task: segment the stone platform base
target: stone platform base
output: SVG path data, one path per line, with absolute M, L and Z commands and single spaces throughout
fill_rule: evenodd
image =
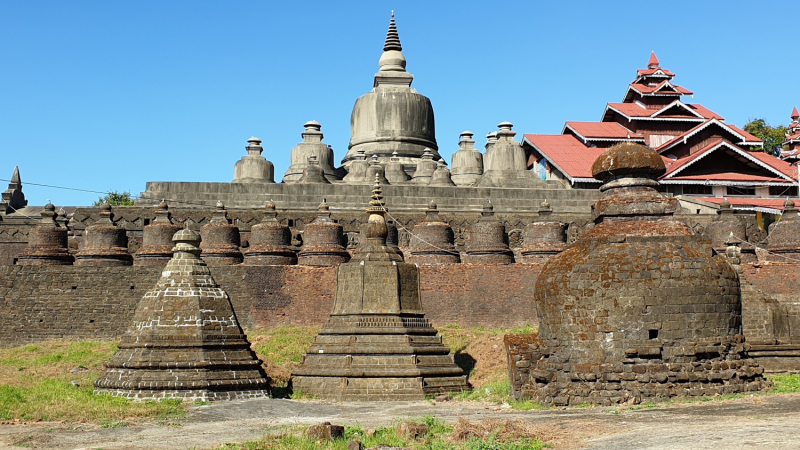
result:
M 796 344 L 781 344 L 777 345 L 751 345 L 747 352 L 747 356 L 756 360 L 765 372 L 777 373 L 782 372 L 796 372 L 800 366 L 800 345 Z
M 470 389 L 466 382 L 466 376 L 426 378 L 422 377 L 408 378 L 378 378 L 328 377 L 294 376 L 292 380 L 294 392 L 299 392 L 326 400 L 345 401 L 422 401 L 428 396 L 466 391 Z
M 144 390 L 112 389 L 96 388 L 94 392 L 97 394 L 110 394 L 116 397 L 122 397 L 137 401 L 157 400 L 168 399 L 179 399 L 195 401 L 217 401 L 241 399 L 263 399 L 270 398 L 269 390 L 229 391 L 187 390 Z

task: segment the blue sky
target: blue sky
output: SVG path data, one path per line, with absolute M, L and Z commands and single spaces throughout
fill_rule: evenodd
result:
M 462 130 L 474 131 L 480 148 L 499 122 L 509 120 L 520 133 L 560 133 L 565 120 L 599 120 L 606 102 L 620 102 L 637 68 L 644 68 L 651 51 L 655 50 L 663 66 L 677 73 L 675 82 L 695 92 L 690 102 L 701 103 L 741 127 L 750 117 L 762 117 L 772 124 L 786 124 L 793 105 L 799 106 L 796 9 L 793 2 L 675 1 L 649 6 L 640 2 L 544 2 L 354 1 L 256 2 L 154 1 L 54 2 L 1 0 L 0 5 L 0 178 L 9 179 L 15 165 L 20 167 L 25 192 L 31 204 L 86 205 L 97 199 L 98 194 L 35 187 L 30 182 L 93 190 L 144 191 L 146 181 L 231 181 L 234 163 L 245 154 L 246 141 L 252 134 L 264 140 L 264 156 L 275 164 L 278 182 L 288 167 L 290 150 L 300 141 L 304 121 L 318 120 L 339 161 L 348 149 L 350 112 L 356 99 L 370 90 L 388 25 L 390 10 L 394 9 L 409 72 L 415 75 L 413 87 L 433 101 L 440 151 L 449 161 Z

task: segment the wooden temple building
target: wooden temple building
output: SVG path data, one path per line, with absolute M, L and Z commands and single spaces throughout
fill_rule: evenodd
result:
M 600 122 L 566 122 L 560 135 L 525 134 L 522 143 L 528 157 L 528 167 L 537 172 L 542 179 L 553 179 L 565 181 L 575 188 L 597 189 L 600 183 L 591 176 L 591 164 L 607 148 L 620 142 L 632 142 L 645 144 L 661 155 L 668 169 L 659 180 L 664 191 L 679 198 L 684 209 L 692 213 L 711 213 L 726 197 L 735 209 L 779 214 L 787 197 L 797 197 L 797 168 L 791 161 L 777 158 L 762 151 L 763 141 L 733 124 L 728 124 L 722 116 L 699 104 L 686 103 L 682 99 L 693 92 L 673 82 L 675 73 L 662 67 L 653 52 L 646 68 L 637 70 L 636 77 L 628 86 L 621 103 L 607 103 Z M 795 149 L 800 149 L 800 127 L 794 109 L 794 135 L 787 137 L 787 143 L 793 143 Z

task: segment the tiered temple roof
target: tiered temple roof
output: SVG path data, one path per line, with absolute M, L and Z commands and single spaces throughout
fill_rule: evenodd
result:
M 722 116 L 699 104 L 684 103 L 680 98 L 693 92 L 673 83 L 674 73 L 661 67 L 654 52 L 650 58 L 647 69 L 638 70 L 621 103 L 608 103 L 599 122 L 566 122 L 561 135 L 525 134 L 523 141 L 528 157 L 528 167 L 538 171 L 542 179 L 565 179 L 577 187 L 595 188 L 598 182 L 591 177 L 591 163 L 607 148 L 619 142 L 632 142 L 645 144 L 661 155 L 667 169 L 659 181 L 673 194 L 718 198 L 721 203 L 723 196 L 772 197 L 794 195 L 797 176 L 797 168 L 762 151 L 763 143 L 760 139 L 736 126 L 726 123 Z M 800 127 L 795 118 L 797 144 L 800 149 Z M 793 114 L 800 118 L 795 109 Z

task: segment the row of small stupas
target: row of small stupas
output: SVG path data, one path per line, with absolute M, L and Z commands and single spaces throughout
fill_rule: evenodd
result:
M 734 125 L 726 123 L 723 117 L 699 104 L 686 103 L 681 98 L 694 93 L 673 82 L 674 73 L 662 67 L 653 52 L 646 69 L 639 69 L 620 103 L 608 103 L 600 122 L 566 122 L 561 135 L 524 134 L 523 145 L 529 157 L 527 165 L 544 179 L 562 179 L 579 188 L 596 188 L 600 183 L 591 176 L 591 164 L 607 148 L 617 143 L 626 142 L 645 144 L 662 156 L 667 170 L 659 179 L 665 191 L 681 197 L 683 206 L 693 212 L 695 204 L 699 210 L 706 204 L 719 205 L 726 196 L 734 208 L 779 213 L 786 197 L 797 195 L 797 169 L 792 164 L 763 152 L 763 141 Z M 793 130 L 799 131 L 795 109 Z M 800 134 L 786 140 L 800 142 Z
M 292 247 L 290 227 L 278 221 L 275 203 L 268 202 L 262 222 L 252 227 L 248 247 L 242 249 L 239 228 L 228 219 L 224 204 L 218 203 L 211 222 L 200 227 L 202 258 L 209 266 L 243 264 L 256 266 L 267 265 L 290 265 L 331 266 L 348 262 L 352 256 L 343 245 L 343 226 L 333 220 L 327 203 L 320 204 L 317 218 L 306 226 L 299 251 Z M 98 222 L 86 228 L 83 244 L 75 254 L 71 253 L 68 244 L 70 231 L 65 221 L 59 220 L 54 205 L 48 203 L 41 214 L 41 221 L 31 229 L 27 246 L 18 256 L 16 265 L 122 266 L 127 265 L 163 266 L 172 256 L 172 238 L 183 226 L 173 223 L 167 203 L 163 201 L 155 211 L 156 219 L 144 228 L 141 248 L 133 255 L 129 254 L 126 230 L 115 223 L 112 208 L 108 203 L 104 205 Z M 487 201 L 480 219 L 468 229 L 464 253 L 455 250 L 453 229 L 439 218 L 436 202 L 430 203 L 424 220 L 414 226 L 410 245 L 406 250 L 406 260 L 411 263 L 425 264 L 478 263 L 500 264 L 523 263 L 542 263 L 565 248 L 567 224 L 547 220 L 553 209 L 545 202 L 539 212 L 540 220 L 527 225 L 524 235 L 525 245 L 516 258 L 509 246 L 505 225 L 495 217 L 491 203 Z M 388 245 L 402 254 L 398 244 L 398 231 L 393 221 L 389 221 Z M 366 245 L 366 239 L 362 239 L 361 245 Z M 380 185 L 376 176 L 375 184 Z

